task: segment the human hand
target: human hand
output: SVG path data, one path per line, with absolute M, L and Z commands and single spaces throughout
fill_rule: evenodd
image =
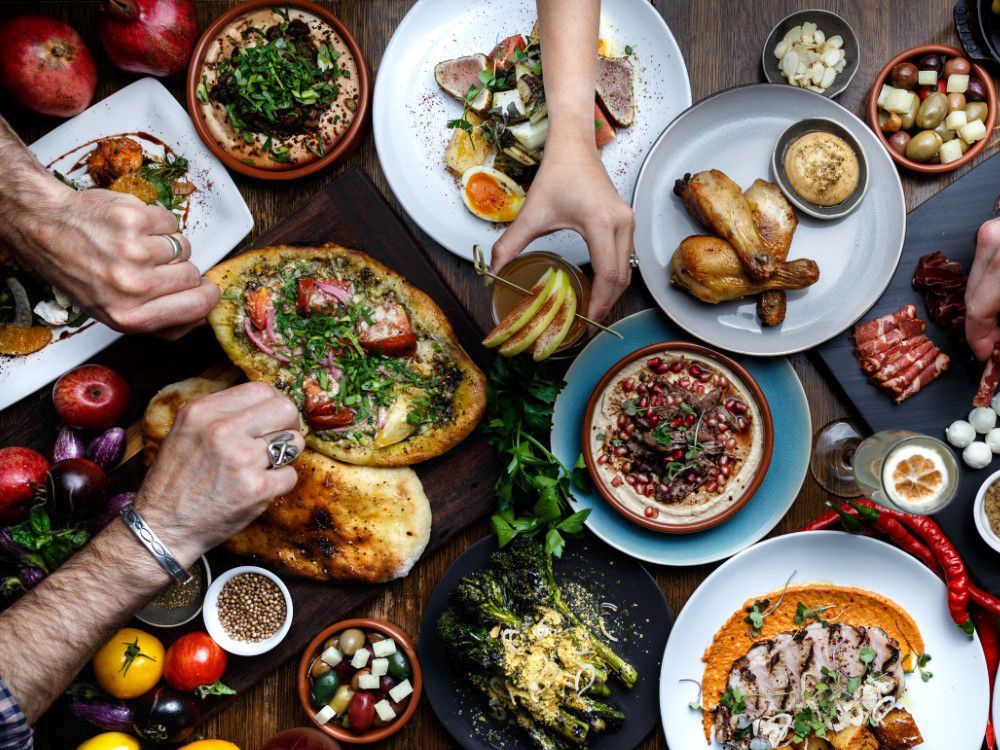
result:
M 1000 328 L 996 317 L 1000 311 L 1000 219 L 994 219 L 983 224 L 978 231 L 975 258 L 970 272 L 965 296 L 966 310 L 966 336 L 970 347 L 978 359 L 986 360 L 1000 341 Z
M 534 239 L 561 229 L 572 229 L 583 237 L 589 249 L 595 278 L 587 315 L 596 320 L 602 319 L 630 282 L 634 221 L 632 209 L 622 200 L 604 168 L 593 141 L 557 150 L 553 144 L 547 146 L 544 158 L 517 219 L 513 222 L 495 244 L 492 251 L 491 268 L 494 273 L 517 255 Z
M 175 339 L 202 320 L 219 300 L 218 287 L 203 278 L 190 259 L 190 242 L 179 233 L 177 218 L 163 207 L 147 205 L 135 197 L 100 189 L 75 191 L 52 180 L 44 189 L 45 199 L 34 203 L 27 216 L 6 219 L 17 228 L 13 249 L 23 262 L 68 296 L 94 318 L 123 333 L 158 332 Z M 171 263 L 174 249 L 166 234 L 178 237 L 183 249 L 178 258 Z
M 225 541 L 242 529 L 265 510 L 272 499 L 288 492 L 295 486 L 297 476 L 293 466 L 271 469 L 264 436 L 286 430 L 293 434 L 295 447 L 301 452 L 305 443 L 298 430 L 300 413 L 292 401 L 272 386 L 261 382 L 249 382 L 196 400 L 181 409 L 137 495 L 134 505 L 183 565 L 190 564 L 205 551 Z

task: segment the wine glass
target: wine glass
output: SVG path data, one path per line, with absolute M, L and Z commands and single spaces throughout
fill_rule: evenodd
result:
M 822 488 L 834 496 L 847 498 L 858 497 L 863 494 L 855 479 L 853 461 L 855 452 L 864 438 L 862 428 L 853 420 L 846 418 L 830 421 L 814 434 L 810 462 L 810 470 L 813 477 Z

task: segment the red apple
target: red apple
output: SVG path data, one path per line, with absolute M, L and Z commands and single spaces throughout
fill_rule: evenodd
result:
M 71 117 L 85 110 L 92 100 L 97 82 L 97 72 L 93 58 L 79 34 L 71 27 L 61 21 L 41 16 L 19 16 L 0 25 L 0 82 L 14 100 L 23 107 L 42 114 L 60 117 Z
M 127 71 L 163 76 L 175 74 L 184 70 L 198 36 L 198 24 L 193 0 L 103 0 L 99 22 L 99 32 L 105 51 L 114 64 Z
M 36 451 L 27 448 L 13 447 L 0 448 L 0 524 L 9 524 L 17 522 L 26 517 L 32 505 L 35 487 L 43 482 L 50 467 L 46 458 Z
M 112 426 L 119 422 L 126 410 L 130 399 L 130 386 L 119 373 L 105 366 L 90 364 L 79 367 L 64 374 L 56 383 L 53 390 L 53 400 L 57 413 L 66 424 L 74 428 L 101 430 Z

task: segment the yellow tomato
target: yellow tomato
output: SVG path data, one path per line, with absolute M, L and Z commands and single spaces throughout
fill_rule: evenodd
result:
M 123 628 L 116 633 L 95 656 L 93 662 L 95 676 L 101 688 L 116 698 L 125 700 L 135 698 L 149 692 L 159 681 L 163 670 L 164 647 L 158 639 L 144 631 L 132 628 Z
M 223 740 L 208 739 L 194 742 L 179 748 L 179 750 L 240 750 L 240 748 L 234 744 Z
M 77 748 L 77 750 L 140 750 L 140 745 L 137 739 L 125 734 L 117 732 L 108 732 L 96 736 L 86 741 Z

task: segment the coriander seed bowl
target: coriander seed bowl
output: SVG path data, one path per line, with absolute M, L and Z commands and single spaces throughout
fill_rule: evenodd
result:
M 213 639 L 228 653 L 240 656 L 256 656 L 270 651 L 284 639 L 291 626 L 293 614 L 293 603 L 287 587 L 279 577 L 270 571 L 256 566 L 240 566 L 224 572 L 209 587 L 205 597 L 203 616 L 206 629 Z M 251 614 L 253 606 L 273 607 L 279 614 L 281 602 L 284 606 L 284 615 L 279 625 L 275 623 L 263 622 L 261 617 Z M 252 636 L 242 639 L 234 629 L 248 633 L 265 632 L 265 636 L 256 639 Z M 280 595 L 274 597 L 274 586 Z M 269 603 L 264 603 L 265 597 Z

